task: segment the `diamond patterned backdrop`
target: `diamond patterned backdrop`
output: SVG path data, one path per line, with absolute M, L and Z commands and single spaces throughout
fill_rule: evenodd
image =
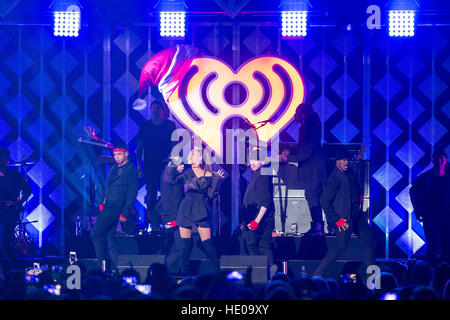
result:
M 48 27 L 2 26 L 0 30 L 1 56 L 0 77 L 0 103 L 2 110 L 0 117 L 0 143 L 7 146 L 11 152 L 11 160 L 17 162 L 25 158 L 36 163 L 28 168 L 27 177 L 33 189 L 33 196 L 28 203 L 25 220 L 37 222 L 28 225 L 27 229 L 33 237 L 37 246 L 41 248 L 44 254 L 58 254 L 64 245 L 64 235 L 74 232 L 73 223 L 77 214 L 88 205 L 82 200 L 85 188 L 80 169 L 82 165 L 82 150 L 77 140 L 82 134 L 83 126 L 87 123 L 96 124 L 96 128 L 102 126 L 102 113 L 97 110 L 102 104 L 101 86 L 102 82 L 102 64 L 97 62 L 102 56 L 101 41 L 83 38 L 67 40 L 55 39 Z
M 366 155 L 371 161 L 371 212 L 380 250 L 377 256 L 389 258 L 409 257 L 426 248 L 421 225 L 415 221 L 408 191 L 415 178 L 428 167 L 434 146 L 446 148 L 449 154 L 448 135 L 450 107 L 448 83 L 450 68 L 449 27 L 423 27 L 413 39 L 391 40 L 382 32 L 367 34 L 342 31 L 334 28 L 312 27 L 304 40 L 280 40 L 279 29 L 275 24 L 253 25 L 246 23 L 234 30 L 231 23 L 212 23 L 205 25 L 192 23 L 188 37 L 184 42 L 196 45 L 202 54 L 218 57 L 233 66 L 237 55 L 240 64 L 255 56 L 269 54 L 285 58 L 296 66 L 304 79 L 307 97 L 323 121 L 323 142 L 334 143 L 360 142 L 368 147 Z M 27 171 L 34 193 L 28 207 L 28 220 L 39 220 L 28 228 L 40 246 L 54 252 L 64 248 L 64 234 L 74 231 L 73 222 L 76 216 L 86 212 L 88 205 L 84 199 L 86 184 L 80 147 L 76 140 L 80 136 L 84 125 L 94 126 L 101 137 L 113 142 L 124 140 L 135 151 L 135 137 L 140 125 L 149 118 L 149 110 L 135 111 L 130 107 L 137 94 L 140 70 L 151 55 L 178 42 L 160 39 L 156 26 L 138 26 L 97 31 L 97 37 L 66 40 L 53 38 L 48 27 L 0 26 L 0 104 L 4 110 L 0 115 L 0 144 L 7 145 L 15 162 L 25 157 L 38 161 Z M 292 142 L 297 140 L 298 125 L 293 124 L 281 133 L 281 141 Z M 141 182 L 136 208 L 143 214 L 145 189 Z M 153 87 L 147 98 L 148 104 L 160 94 Z
M 372 152 L 371 162 L 373 171 L 371 185 L 372 213 L 375 223 L 378 227 L 379 238 L 385 237 L 385 256 L 390 257 L 405 256 L 409 258 L 418 253 L 421 254 L 427 248 L 421 224 L 416 221 L 409 196 L 409 188 L 418 175 L 429 168 L 433 148 L 443 148 L 449 152 L 448 135 L 449 121 L 445 109 L 448 104 L 450 92 L 448 86 L 449 73 L 446 67 L 449 55 L 449 29 L 444 27 L 424 27 L 418 29 L 413 41 L 404 41 L 382 37 L 373 37 L 371 56 L 372 62 L 371 71 L 373 87 L 371 91 L 372 103 L 371 115 L 373 132 L 371 143 Z

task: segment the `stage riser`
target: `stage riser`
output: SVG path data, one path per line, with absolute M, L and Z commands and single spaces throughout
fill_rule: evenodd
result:
M 335 237 L 273 237 L 273 243 L 274 255 L 276 260 L 319 260 L 324 257 L 329 247 L 334 246 Z M 117 236 L 116 239 L 120 254 L 137 255 L 150 255 L 161 254 L 163 243 L 162 237 L 132 236 Z M 67 252 L 67 256 L 70 251 L 76 251 L 79 259 L 95 258 L 95 253 L 91 239 L 88 237 L 71 237 L 66 240 Z M 340 259 L 345 260 L 363 260 L 363 250 L 361 240 L 356 237 L 352 237 L 345 252 L 341 255 Z M 206 259 L 207 257 L 202 248 L 200 239 L 197 234 L 194 234 L 192 251 L 190 259 Z M 237 252 L 229 252 L 238 255 L 244 251 L 234 250 Z M 172 247 L 172 252 L 176 251 L 176 247 Z

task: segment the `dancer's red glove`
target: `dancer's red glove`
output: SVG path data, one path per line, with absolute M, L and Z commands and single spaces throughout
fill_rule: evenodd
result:
M 99 207 L 100 213 L 103 209 L 103 204 L 100 204 Z
M 166 224 L 171 227 L 176 227 L 177 226 L 176 221 L 171 221 Z
M 249 229 L 255 231 L 258 227 L 259 223 L 256 221 L 255 220 L 251 221 L 248 225 Z
M 336 224 L 338 227 L 339 228 L 343 226 L 346 222 L 347 221 L 343 218 L 340 219 L 340 220 L 336 222 Z

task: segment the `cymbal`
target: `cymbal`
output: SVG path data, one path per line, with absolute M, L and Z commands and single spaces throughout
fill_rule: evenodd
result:
M 115 163 L 114 157 L 113 156 L 101 155 L 97 157 L 97 162 L 101 164 L 110 164 Z
M 23 162 L 9 163 L 6 165 L 9 167 L 15 167 L 31 165 L 35 164 L 37 162 L 33 162 L 29 161 L 28 162 L 22 161 Z

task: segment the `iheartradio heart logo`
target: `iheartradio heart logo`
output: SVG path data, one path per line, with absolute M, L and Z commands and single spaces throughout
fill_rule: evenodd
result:
M 173 115 L 187 128 L 200 138 L 218 155 L 223 155 L 222 133 L 224 122 L 233 117 L 240 117 L 247 120 L 253 125 L 264 122 L 268 122 L 257 130 L 259 140 L 267 143 L 293 120 L 297 106 L 303 102 L 304 96 L 304 87 L 302 79 L 295 67 L 283 59 L 269 56 L 255 58 L 245 63 L 235 72 L 226 64 L 218 59 L 206 57 L 193 59 L 190 68 L 179 85 L 175 89 L 167 99 L 168 105 Z M 238 84 L 246 90 L 246 99 L 238 105 L 230 103 L 226 98 L 225 92 L 231 84 Z

